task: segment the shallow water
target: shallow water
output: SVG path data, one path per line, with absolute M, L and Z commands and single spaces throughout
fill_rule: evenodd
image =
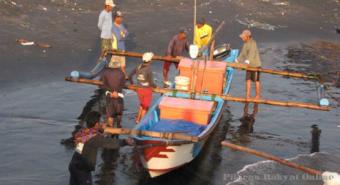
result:
M 63 81 L 63 77 L 70 71 L 76 69 L 90 69 L 98 53 L 96 49 L 89 52 L 89 48 L 98 48 L 97 29 L 88 24 L 95 25 L 99 6 L 87 1 L 78 5 L 85 10 L 72 13 L 71 9 L 74 5 L 61 6 L 51 5 L 46 1 L 40 3 L 49 8 L 61 24 L 65 22 L 65 28 L 52 27 L 60 32 L 52 32 L 38 23 L 39 19 L 30 21 L 32 28 L 27 30 L 23 28 L 16 30 L 12 23 L 1 22 L 8 30 L 0 30 L 1 41 L 6 47 L 0 47 L 2 59 L 0 97 L 0 136 L 2 152 L 0 154 L 0 184 L 13 185 L 28 184 L 33 185 L 37 184 L 59 185 L 68 183 L 68 164 L 73 153 L 72 149 L 59 144 L 60 140 L 69 137 L 84 107 L 97 109 L 98 105 L 96 101 L 86 104 L 91 100 L 95 90 L 93 86 L 71 84 Z M 333 108 L 331 112 L 326 112 L 260 105 L 252 128 L 241 126 L 244 108 L 243 104 L 229 102 L 219 126 L 214 133 L 199 157 L 187 166 L 157 179 L 151 179 L 145 171 L 137 169 L 132 159 L 135 152 L 130 148 L 123 148 L 118 151 L 105 151 L 103 155 L 98 155 L 98 164 L 95 177 L 96 184 L 205 184 L 221 185 L 234 181 L 238 171 L 244 169 L 246 165 L 255 164 L 240 173 L 248 176 L 255 173 L 264 174 L 269 171 L 273 174 L 300 174 L 270 163 L 257 163 L 262 159 L 221 147 L 220 142 L 225 139 L 249 147 L 285 158 L 291 158 L 300 154 L 307 154 L 297 161 L 314 168 L 335 170 L 339 172 L 337 159 L 340 154 L 339 138 L 340 110 L 336 102 L 331 99 Z M 253 28 L 261 50 L 263 65 L 275 69 L 303 70 L 319 69 L 305 61 L 300 63 L 299 59 L 308 59 L 317 64 L 318 59 L 310 55 L 310 50 L 301 50 L 293 60 L 288 54 L 293 49 L 301 49 L 300 44 L 309 44 L 321 39 L 336 42 L 340 39 L 333 31 L 337 19 L 333 11 L 339 4 L 335 1 L 314 2 L 301 6 L 305 1 L 291 2 L 288 8 L 284 6 L 274 6 L 265 2 L 257 1 L 253 7 L 245 0 L 227 1 L 213 1 L 201 2 L 199 10 L 216 26 L 220 20 L 225 19 L 227 27 L 218 38 L 220 42 L 228 40 L 235 49 L 242 45 L 237 35 L 244 26 L 237 23 L 236 18 L 248 17 L 271 24 L 289 26 L 273 31 L 269 31 Z M 128 44 L 130 50 L 139 51 L 151 50 L 162 55 L 170 37 L 175 33 L 179 26 L 191 26 L 191 3 L 178 1 L 136 1 L 118 1 L 125 12 L 131 34 Z M 316 102 L 315 83 L 297 79 L 290 79 L 264 74 L 262 78 L 263 90 L 263 97 L 270 99 Z M 12 43 L 20 34 L 39 36 L 33 34 L 37 27 L 41 28 L 40 33 L 49 32 L 43 36 L 50 39 L 54 47 L 44 54 L 39 48 L 20 47 Z M 320 151 L 329 153 L 309 156 L 311 142 L 310 125 L 317 124 L 321 130 Z M 124 127 L 133 127 L 137 101 L 135 94 L 131 92 L 126 102 Z M 244 72 L 240 71 L 235 73 L 231 94 L 240 96 L 244 95 Z M 331 83 L 334 75 L 329 81 L 331 88 L 328 92 L 337 99 L 340 97 L 340 90 Z M 153 67 L 159 82 L 161 78 L 161 63 L 154 63 Z M 251 181 L 243 184 L 271 184 L 273 181 Z M 28 16 L 27 21 L 41 14 L 30 13 L 23 10 Z M 306 20 L 296 19 L 300 11 L 306 15 Z M 288 17 L 276 18 L 283 11 L 290 13 Z M 317 55 L 325 55 L 323 50 L 312 51 Z M 133 60 L 129 60 L 128 71 L 134 66 Z M 249 114 L 252 114 L 253 105 L 249 104 Z M 316 15 L 313 11 L 322 12 L 325 16 Z M 66 12 L 57 13 L 55 6 Z M 13 50 L 19 52 L 15 56 L 9 52 Z M 86 31 L 74 32 L 75 27 Z M 286 181 L 281 184 L 293 184 L 296 182 Z M 339 57 L 334 57 L 334 63 L 339 62 Z M 177 16 L 182 19 L 164 19 Z M 72 18 L 62 18 L 62 13 Z M 262 15 L 256 8 L 264 10 Z M 295 183 L 305 184 L 301 180 Z M 319 68 L 324 71 L 329 68 Z M 154 11 L 149 11 L 150 6 Z

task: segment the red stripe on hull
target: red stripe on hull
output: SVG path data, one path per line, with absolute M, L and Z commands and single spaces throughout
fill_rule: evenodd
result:
M 171 149 L 167 149 L 167 146 L 153 146 L 155 147 L 145 148 L 144 151 L 144 157 L 146 161 L 148 161 L 153 158 L 167 158 L 169 157 L 165 154 L 159 154 L 162 152 L 175 152 L 175 150 Z M 160 142 L 156 141 L 145 141 L 142 143 L 146 145 L 149 144 L 160 144 Z

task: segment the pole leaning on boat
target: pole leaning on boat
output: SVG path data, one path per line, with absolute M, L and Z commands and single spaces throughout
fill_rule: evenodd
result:
M 153 88 L 153 92 L 160 93 L 185 93 L 190 94 L 195 93 L 195 96 L 209 96 L 213 99 L 217 97 L 219 97 L 227 101 L 231 101 L 243 103 L 254 103 L 272 105 L 276 106 L 289 107 L 303 108 L 308 109 L 324 111 L 329 111 L 331 107 L 327 106 L 320 106 L 315 104 L 298 102 L 288 102 L 271 100 L 257 99 L 250 98 L 250 99 L 239 97 L 228 96 L 222 95 L 216 95 L 203 93 L 199 93 L 191 91 L 183 91 L 171 89 L 163 88 Z M 65 80 L 66 81 L 77 83 L 96 85 L 102 85 L 104 84 L 100 81 L 96 80 L 82 79 L 78 79 L 70 77 L 66 77 Z M 126 88 L 130 90 L 134 90 L 135 91 L 137 90 L 137 86 L 132 85 L 128 85 Z

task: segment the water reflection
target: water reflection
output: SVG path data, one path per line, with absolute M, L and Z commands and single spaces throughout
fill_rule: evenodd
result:
M 95 184 L 102 185 L 111 185 L 115 184 L 115 171 L 117 167 L 117 163 L 119 156 L 119 150 L 111 149 L 103 149 L 101 157 L 102 157 L 103 163 L 98 166 L 100 169 L 98 174 L 96 174 L 96 178 Z
M 253 133 L 254 129 L 252 128 L 254 127 L 256 114 L 258 113 L 258 104 L 254 104 L 252 113 L 249 113 L 249 103 L 246 103 L 244 107 L 244 112 L 242 118 L 240 118 L 240 121 L 241 123 L 239 127 L 239 132 L 241 135 L 246 134 L 248 134 Z

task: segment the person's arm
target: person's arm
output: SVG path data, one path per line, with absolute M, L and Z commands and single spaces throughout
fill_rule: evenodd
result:
M 256 64 L 257 60 L 259 60 L 259 52 L 257 46 L 257 45 L 254 41 L 253 43 L 249 49 L 249 53 L 247 59 L 251 64 L 251 66 L 256 66 L 259 64 Z
M 101 76 L 100 79 L 100 81 L 104 82 L 102 83 L 104 84 L 99 86 L 100 88 L 105 90 L 106 91 L 111 91 L 111 90 L 107 84 L 107 76 L 105 71 Z
M 102 28 L 104 20 L 104 14 L 102 11 L 99 16 L 98 25 L 99 30 L 102 31 Z
M 246 44 L 244 44 L 238 57 L 236 61 L 239 62 L 245 62 L 243 61 L 247 60 L 247 50 L 246 52 L 247 48 L 246 50 Z
M 208 29 L 208 35 L 207 36 L 208 40 L 207 38 L 208 42 L 211 42 L 209 41 L 213 38 L 212 37 L 213 30 L 211 26 L 209 26 Z
M 122 146 L 126 146 L 127 144 L 125 140 L 120 140 L 115 138 L 111 138 L 105 137 L 102 135 L 98 135 L 91 139 L 92 140 L 91 143 L 92 147 L 99 148 L 113 149 L 117 149 Z
M 153 74 L 151 69 L 149 69 L 148 72 L 148 76 L 147 76 L 149 84 L 150 84 L 150 87 L 154 88 L 158 87 L 157 86 L 154 81 Z
M 136 74 L 137 70 L 137 68 L 136 68 L 129 74 L 128 78 L 130 82 L 130 84 L 134 84 L 133 80 L 133 76 Z
M 185 49 L 188 53 L 189 51 L 189 49 L 190 45 L 188 41 L 186 41 L 185 45 Z
M 124 31 L 125 35 L 124 40 L 127 36 L 128 38 L 129 33 L 125 26 L 123 24 L 122 27 Z
M 176 39 L 172 38 L 169 43 L 168 46 L 166 54 L 167 56 L 171 56 L 171 55 L 173 48 L 175 40 Z

